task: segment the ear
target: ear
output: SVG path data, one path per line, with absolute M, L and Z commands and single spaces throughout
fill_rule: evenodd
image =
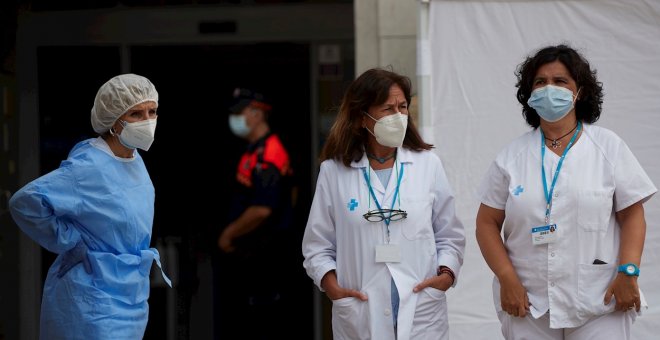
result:
M 121 133 L 123 130 L 123 126 L 120 122 L 118 118 L 113 124 L 110 130 L 112 131 L 113 129 L 116 135 L 121 134 Z
M 255 117 L 262 113 L 263 116 L 263 111 L 258 108 L 254 107 L 250 107 L 248 112 L 251 116 Z

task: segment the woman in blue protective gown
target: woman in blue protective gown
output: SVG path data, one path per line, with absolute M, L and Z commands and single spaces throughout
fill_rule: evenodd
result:
M 123 74 L 114 77 L 101 86 L 97 93 L 91 113 L 91 124 L 100 137 L 85 140 L 75 145 L 59 168 L 30 182 L 13 195 L 10 201 L 10 211 L 17 225 L 31 238 L 45 248 L 58 255 L 48 272 L 43 291 L 40 326 L 40 339 L 142 339 L 148 321 L 149 274 L 154 260 L 160 268 L 159 252 L 154 248 L 150 248 L 154 210 L 155 191 L 144 163 L 136 149 L 148 150 L 153 142 L 157 119 L 158 94 L 154 86 L 147 78 L 133 74 Z M 161 268 L 161 275 L 170 283 Z

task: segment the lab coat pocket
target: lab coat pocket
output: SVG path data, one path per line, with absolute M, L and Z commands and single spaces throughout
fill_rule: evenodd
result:
M 447 304 L 445 292 L 431 287 L 427 287 L 418 293 L 418 298 L 413 321 L 412 334 L 416 334 L 410 339 L 427 339 L 429 334 L 433 334 L 437 335 L 442 333 L 448 326 L 447 311 Z M 427 335 L 425 338 L 423 335 Z
M 333 335 L 335 339 L 370 339 L 370 323 L 368 309 L 368 302 L 352 297 L 349 297 L 333 300 L 332 313 Z
M 394 223 L 400 223 L 402 234 L 406 239 L 411 240 L 433 238 L 433 230 L 431 218 L 432 216 L 432 201 L 428 198 L 414 198 L 410 199 L 402 199 L 402 209 L 407 212 L 407 218 L 399 221 L 391 222 Z
M 616 272 L 616 266 L 612 264 L 595 265 L 589 264 L 580 264 L 578 272 L 578 314 L 586 316 L 602 315 L 614 311 L 616 303 L 612 299 L 609 305 L 605 305 L 604 300 L 607 289 L 614 279 Z
M 577 216 L 578 224 L 584 231 L 607 231 L 609 219 L 612 213 L 613 197 L 613 193 L 601 190 L 584 190 L 578 192 Z

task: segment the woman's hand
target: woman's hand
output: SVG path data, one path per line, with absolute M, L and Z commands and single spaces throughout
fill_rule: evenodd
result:
M 88 255 L 89 250 L 82 238 L 73 248 L 67 251 L 61 255 L 62 257 L 61 263 L 57 273 L 57 277 L 60 278 L 64 276 L 69 270 L 81 262 L 87 274 L 92 274 L 92 269 L 90 261 Z
M 442 291 L 446 291 L 452 286 L 454 281 L 450 275 L 446 273 L 442 273 L 441 275 L 434 276 L 426 279 L 417 285 L 413 288 L 413 292 L 417 293 L 426 288 L 431 287 Z
M 525 317 L 529 312 L 529 308 L 530 304 L 528 299 L 527 292 L 523 285 L 520 282 L 515 272 L 510 274 L 499 277 L 500 285 L 500 290 L 501 308 L 510 315 L 518 317 Z
M 616 301 L 615 310 L 620 311 L 625 311 L 634 309 L 638 312 L 640 311 L 641 301 L 637 280 L 637 276 L 628 276 L 623 273 L 618 273 L 614 280 L 611 284 L 606 293 L 604 300 L 605 305 L 609 305 L 613 296 L 614 296 Z
M 218 246 L 222 251 L 226 253 L 230 253 L 234 251 L 236 249 L 233 245 L 233 237 L 231 233 L 228 228 L 225 228 L 218 239 Z
M 357 290 L 350 289 L 346 289 L 339 286 L 336 275 L 336 272 L 333 270 L 325 274 L 321 281 L 321 286 L 325 291 L 327 296 L 332 300 L 336 300 L 348 297 L 353 297 L 365 302 L 368 298 L 367 295 Z

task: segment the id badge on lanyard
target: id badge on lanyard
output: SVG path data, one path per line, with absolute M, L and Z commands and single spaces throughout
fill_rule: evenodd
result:
M 375 262 L 379 263 L 388 262 L 392 263 L 397 262 L 401 262 L 401 251 L 399 246 L 395 244 L 382 244 L 376 245 L 375 252 L 376 250 Z
M 536 245 L 552 243 L 556 242 L 558 238 L 557 226 L 556 224 L 548 225 L 533 227 L 531 231 L 533 244 Z
M 552 207 L 552 200 L 554 188 L 564 160 L 567 154 L 580 132 L 582 126 L 581 122 L 578 122 L 576 130 L 563 153 L 562 154 L 552 178 L 551 185 L 549 189 L 546 180 L 544 162 L 545 148 L 545 137 L 543 132 L 541 129 L 541 173 L 544 192 L 546 200 L 545 219 L 545 225 L 534 227 L 531 230 L 532 241 L 533 245 L 546 244 L 556 242 L 558 238 L 557 224 L 550 224 L 550 215 Z
M 390 221 L 389 217 L 383 220 L 386 230 L 386 243 L 377 245 L 375 247 L 375 262 L 380 263 L 392 263 L 401 262 L 401 249 L 399 245 L 390 243 L 390 235 L 389 225 Z M 369 189 L 370 194 L 379 210 L 381 210 L 381 206 L 376 197 L 372 187 L 371 187 L 369 174 L 363 168 L 363 173 Z M 399 192 L 399 188 L 403 174 L 404 169 L 403 164 L 401 164 L 399 173 L 397 177 L 397 184 L 394 196 L 392 202 L 393 207 Z

